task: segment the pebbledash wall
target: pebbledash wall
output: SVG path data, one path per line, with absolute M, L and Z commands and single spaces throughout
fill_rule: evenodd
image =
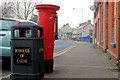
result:
M 95 39 L 94 37 L 95 41 L 94 39 L 96 46 L 97 46 L 103 49 L 104 49 L 105 52 L 112 56 L 112 60 L 115 62 L 119 60 L 120 60 L 120 51 L 119 53 L 120 45 L 119 47 L 120 43 L 119 40 L 118 40 L 120 36 L 119 32 L 120 30 L 119 22 L 118 13 L 120 14 L 118 11 L 119 11 L 118 8 L 119 10 L 118 4 L 120 4 L 120 2 L 118 2 L 115 0 L 113 2 L 109 2 L 105 0 L 107 2 L 103 2 L 105 1 L 103 0 L 100 2 L 94 2 L 94 3 L 96 7 L 94 14 L 95 23 L 94 32 L 95 34 L 94 35 Z

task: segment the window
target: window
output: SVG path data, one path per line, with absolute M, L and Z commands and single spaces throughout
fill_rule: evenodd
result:
M 5 30 L 10 31 L 11 30 L 11 26 L 13 26 L 15 22 L 15 21 L 4 20 L 0 20 L 0 30 Z
M 89 36 L 93 36 L 93 29 L 90 29 L 89 32 Z

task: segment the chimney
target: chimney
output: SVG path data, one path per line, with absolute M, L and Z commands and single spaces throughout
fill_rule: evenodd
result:
M 86 25 L 88 22 L 85 22 Z
M 91 23 L 91 20 L 88 20 L 88 23 Z
M 79 26 L 83 25 L 81 24 L 80 22 Z

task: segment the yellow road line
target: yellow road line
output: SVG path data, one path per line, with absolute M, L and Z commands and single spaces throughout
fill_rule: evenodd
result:
M 67 49 L 67 48 L 64 49 L 54 54 L 57 54 Z
M 58 54 L 65 51 L 66 50 L 67 50 L 72 47 L 74 46 L 70 46 L 70 47 L 64 49 L 54 54 Z
M 72 43 L 75 44 L 77 43 Z
M 64 49 L 60 51 L 55 53 L 56 54 L 60 53 L 66 50 L 71 47 L 73 46 L 71 46 L 69 47 Z
M 74 46 L 76 45 L 72 46 L 68 48 L 62 52 L 58 54 L 55 54 L 55 57 L 60 55 L 63 54 L 68 51 L 74 47 L 76 47 Z

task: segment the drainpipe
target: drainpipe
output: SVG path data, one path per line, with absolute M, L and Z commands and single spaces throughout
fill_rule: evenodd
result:
M 103 15 L 103 38 L 104 44 L 103 42 L 104 50 L 106 49 L 105 44 L 106 43 L 105 40 L 105 15 L 106 17 L 105 12 L 105 0 L 104 0 L 104 4 Z
M 120 60 L 120 0 L 118 3 L 118 30 L 117 28 L 118 32 L 116 33 L 118 33 L 117 37 L 118 45 L 118 50 L 117 48 L 118 52 L 117 50 L 118 54 L 118 60 Z M 118 62 L 120 63 L 120 61 Z M 120 64 L 119 65 L 120 68 Z
M 95 27 L 95 17 L 94 12 L 95 14 L 95 9 L 94 7 L 93 16 L 93 46 L 95 49 L 95 35 L 94 37 L 95 31 L 94 33 Z M 95 7 L 95 2 L 94 5 Z
M 98 26 L 98 38 L 99 44 L 98 42 L 98 47 L 100 47 L 100 14 L 101 16 L 100 12 L 100 8 L 101 4 L 99 4 L 99 13 Z

